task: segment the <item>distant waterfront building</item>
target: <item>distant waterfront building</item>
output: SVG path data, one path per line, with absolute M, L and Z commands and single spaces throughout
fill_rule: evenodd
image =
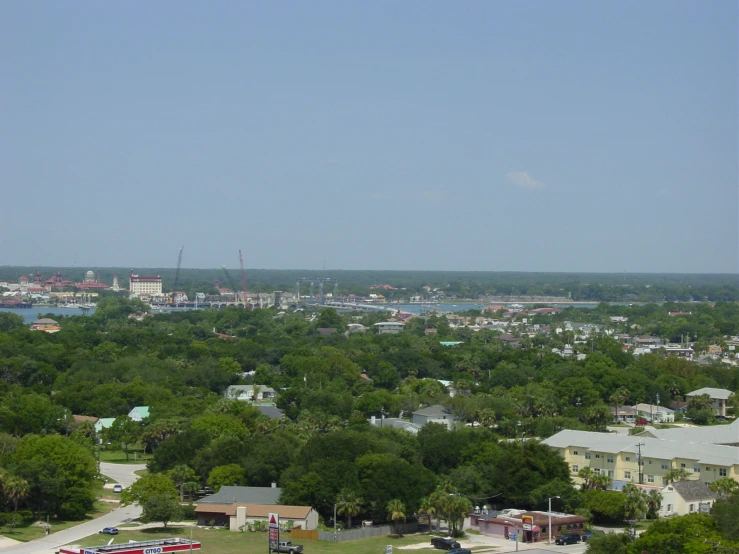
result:
M 106 290 L 110 287 L 106 284 L 101 282 L 99 277 L 99 273 L 96 275 L 92 270 L 88 270 L 82 282 L 73 284 L 75 287 L 84 290 Z
M 161 276 L 142 276 L 135 274 L 131 269 L 130 276 L 130 293 L 134 295 L 140 295 L 149 296 L 162 294 L 162 280 Z
M 119 283 L 118 276 L 117 274 L 114 274 L 113 279 L 113 283 L 111 289 L 112 291 L 117 292 L 121 290 Z

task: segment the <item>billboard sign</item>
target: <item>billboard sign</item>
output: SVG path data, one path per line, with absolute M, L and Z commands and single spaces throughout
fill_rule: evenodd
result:
M 279 539 L 279 514 L 275 513 L 269 513 L 268 516 L 269 540 L 269 552 L 277 551 L 278 547 Z
M 529 516 L 525 515 L 522 518 L 523 526 L 523 530 L 528 531 L 532 531 L 533 529 L 533 516 Z

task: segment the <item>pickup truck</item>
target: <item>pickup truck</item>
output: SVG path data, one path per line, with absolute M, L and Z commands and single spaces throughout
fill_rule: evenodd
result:
M 273 552 L 278 552 L 282 553 L 295 554 L 303 552 L 303 546 L 301 545 L 293 544 L 289 541 L 283 541 L 279 542 L 276 550 L 273 550 Z

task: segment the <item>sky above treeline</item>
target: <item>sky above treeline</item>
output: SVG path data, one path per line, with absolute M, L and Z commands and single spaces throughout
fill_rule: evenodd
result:
M 0 265 L 172 267 L 183 244 L 183 267 L 236 267 L 241 248 L 248 268 L 739 273 L 738 9 L 735 0 L 696 1 L 431 1 L 201 2 L 197 1 L 57 2 L 5 2 L 0 5 L 1 134 Z

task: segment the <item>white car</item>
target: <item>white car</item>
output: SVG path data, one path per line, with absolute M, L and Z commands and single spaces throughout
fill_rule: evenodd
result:
M 113 492 L 116 493 L 122 493 L 123 488 L 122 485 L 118 484 L 115 484 L 113 487 Z

